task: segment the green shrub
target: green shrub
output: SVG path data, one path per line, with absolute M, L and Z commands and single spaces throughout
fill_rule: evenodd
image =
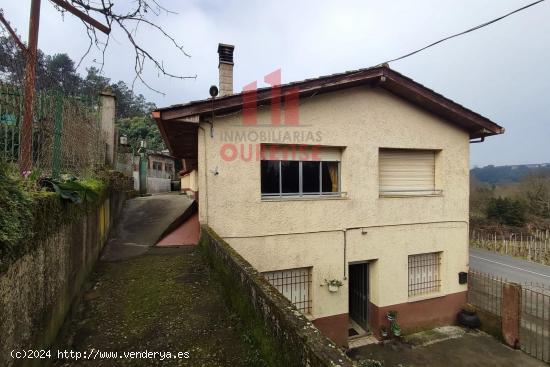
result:
M 15 165 L 10 165 L 0 159 L 0 273 L 5 272 L 9 265 L 30 251 L 36 243 L 59 231 L 60 227 L 78 220 L 91 211 L 104 199 L 108 191 L 106 182 L 95 178 L 73 179 L 65 179 L 55 183 L 58 187 L 56 192 L 48 191 L 49 186 L 42 187 L 38 182 L 44 182 L 44 178 L 37 178 L 41 173 L 32 174 L 26 179 L 21 178 Z M 67 197 L 68 192 L 71 197 Z
M 18 178 L 18 174 L 12 170 L 10 166 L 4 162 L 0 161 L 0 270 L 3 266 L 6 259 L 14 257 L 23 250 L 25 239 L 33 235 L 31 230 L 33 221 L 33 216 L 32 212 L 33 200 L 27 191 L 26 193 L 22 180 Z
M 497 197 L 499 198 L 491 198 L 487 205 L 486 214 L 488 218 L 497 222 L 500 224 L 519 227 L 523 226 L 526 220 L 525 216 L 526 212 L 525 207 L 521 201 L 509 198 Z

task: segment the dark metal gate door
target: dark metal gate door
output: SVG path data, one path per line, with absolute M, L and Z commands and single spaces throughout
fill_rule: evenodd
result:
M 350 265 L 349 270 L 349 313 L 351 318 L 358 324 L 366 330 L 368 330 L 368 315 L 369 293 L 369 272 L 368 263 L 361 263 L 363 264 Z

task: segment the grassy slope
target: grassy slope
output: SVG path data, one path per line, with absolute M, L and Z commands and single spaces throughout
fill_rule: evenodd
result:
M 263 366 L 264 364 L 237 316 L 231 313 L 223 300 L 221 286 L 211 275 L 200 254 L 194 249 L 154 249 L 150 253 L 133 259 L 115 263 L 100 263 L 92 279 L 94 287 L 85 294 L 82 310 L 72 323 L 61 344 L 65 347 L 81 351 L 94 348 L 106 351 L 190 351 L 190 358 L 186 360 L 116 360 L 88 361 L 80 364 L 60 360 L 55 365 L 121 366 Z

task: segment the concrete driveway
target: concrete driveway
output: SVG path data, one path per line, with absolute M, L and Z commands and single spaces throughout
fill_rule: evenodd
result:
M 178 193 L 168 193 L 136 198 L 127 201 L 119 218 L 120 218 L 114 230 L 110 235 L 109 240 L 100 259 L 106 261 L 116 261 L 144 254 L 151 246 L 155 245 L 167 228 L 179 218 L 193 202 L 185 195 L 181 195 Z
M 426 332 L 427 337 L 419 337 L 409 343 L 401 342 L 390 342 L 386 344 L 373 344 L 351 350 L 348 355 L 358 361 L 370 359 L 382 362 L 384 367 L 398 366 L 403 367 L 465 367 L 549 367 L 544 363 L 531 357 L 519 350 L 514 350 L 505 346 L 494 338 L 482 332 L 477 331 L 467 332 L 457 327 L 448 327 L 446 328 L 460 331 L 440 340 L 433 340 L 432 331 Z

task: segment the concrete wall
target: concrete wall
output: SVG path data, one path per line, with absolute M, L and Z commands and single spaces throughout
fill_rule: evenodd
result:
M 117 139 L 115 125 L 116 99 L 114 94 L 110 91 L 105 91 L 100 94 L 100 123 L 105 145 L 106 161 L 105 163 L 114 166 L 116 163 L 116 153 Z
M 147 177 L 147 193 L 152 193 L 150 194 L 156 193 L 171 192 L 171 180 L 169 179 L 163 178 Z M 134 190 L 139 191 L 139 171 L 133 171 L 133 186 Z
M 271 366 L 308 366 L 312 367 L 331 366 L 351 367 L 355 364 L 340 350 L 326 338 L 319 333 L 307 318 L 302 315 L 245 260 L 207 226 L 202 226 L 201 231 L 201 237 L 200 244 L 223 285 L 225 296 L 230 306 L 239 314 L 263 355 Z
M 133 179 L 133 188 L 134 190 L 139 192 L 139 184 L 140 186 L 139 179 L 139 172 L 137 171 L 133 171 L 132 175 Z
M 98 207 L 80 218 L 66 224 L 60 223 L 59 231 L 34 245 L 34 249 L 12 264 L 5 273 L 0 274 L 0 366 L 12 366 L 15 362 L 10 356 L 11 350 L 34 349 L 44 349 L 51 345 L 60 329 L 71 306 L 79 294 L 85 280 L 92 269 L 107 238 L 108 233 L 121 209 L 126 197 L 125 192 L 112 192 Z M 33 365 L 33 360 L 21 360 L 17 363 L 24 365 Z M 39 360 L 34 360 L 35 365 L 43 363 Z
M 313 307 L 311 319 L 348 314 L 347 266 L 352 262 L 371 260 L 371 302 L 378 308 L 421 300 L 408 298 L 408 254 L 442 251 L 442 291 L 429 297 L 440 297 L 466 291 L 466 285 L 458 285 L 458 272 L 468 269 L 469 134 L 463 130 L 381 89 L 366 87 L 357 88 L 312 97 L 302 102 L 299 109 L 300 125 L 275 127 L 255 126 L 242 127 L 241 113 L 215 119 L 213 139 L 199 128 L 198 147 L 200 221 L 209 225 L 260 272 L 299 267 L 313 267 Z M 260 199 L 260 163 L 252 152 L 252 159 L 246 160 L 250 147 L 260 143 L 282 143 L 288 143 L 342 147 L 341 186 L 346 195 L 338 198 L 292 199 L 269 201 Z M 406 148 L 439 150 L 436 161 L 436 188 L 442 190 L 441 196 L 395 197 L 380 197 L 378 181 L 378 148 Z M 229 133 L 236 132 L 254 132 L 244 144 L 236 143 L 239 150 L 244 149 L 244 159 L 228 161 L 221 158 L 221 151 Z M 345 285 L 336 293 L 329 293 L 324 285 L 324 279 L 340 279 Z M 258 111 L 259 124 L 269 124 L 271 109 L 263 108 Z M 209 124 L 203 126 L 209 132 Z
M 155 193 L 170 192 L 171 190 L 171 180 L 167 178 L 163 178 L 147 177 L 147 193 Z
M 132 151 L 127 147 L 119 147 L 119 151 L 117 152 L 117 156 L 115 170 L 122 173 L 128 177 L 133 177 L 134 167 L 134 156 Z M 124 148 L 124 151 L 121 149 Z

